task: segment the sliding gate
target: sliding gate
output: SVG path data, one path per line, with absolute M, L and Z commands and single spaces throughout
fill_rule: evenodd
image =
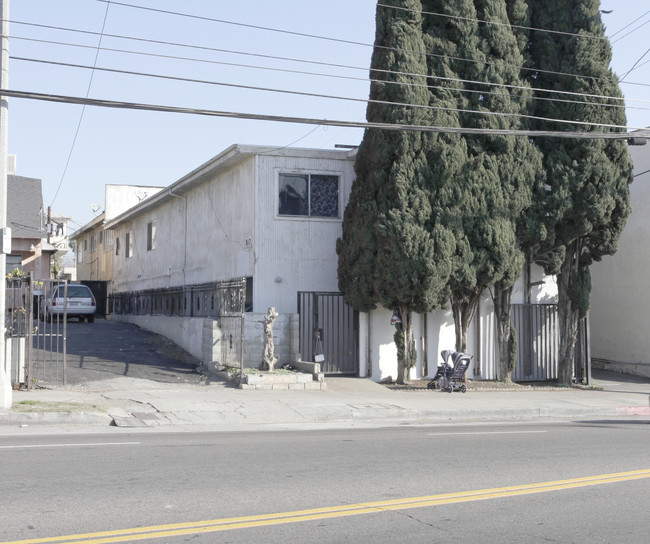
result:
M 353 309 L 345 303 L 340 293 L 318 292 L 298 292 L 298 308 L 300 328 L 299 338 L 300 352 L 304 361 L 321 361 L 321 371 L 327 374 L 357 374 L 359 365 L 358 346 L 358 312 Z

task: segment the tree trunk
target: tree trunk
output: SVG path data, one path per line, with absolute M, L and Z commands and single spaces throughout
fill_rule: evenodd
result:
M 570 296 L 571 287 L 576 278 L 578 267 L 578 251 L 579 245 L 577 241 L 567 247 L 565 258 L 557 275 L 558 289 L 558 326 L 559 342 L 558 365 L 558 385 L 571 385 L 573 376 L 574 354 L 578 328 L 579 314 Z
M 511 312 L 512 306 L 511 301 L 513 285 L 505 286 L 499 281 L 494 287 L 493 299 L 497 333 L 497 343 L 498 359 L 496 380 L 506 382 L 512 381 L 512 374 L 513 366 L 510 361 L 511 353 L 510 345 L 511 339 Z
M 451 298 L 451 303 L 454 320 L 456 339 L 456 351 L 465 353 L 467 352 L 468 334 L 469 327 L 476 313 L 481 292 L 472 292 L 469 296 L 452 293 Z
M 402 321 L 396 325 L 395 339 L 398 355 L 398 367 L 397 384 L 403 384 L 408 383 L 410 376 L 410 369 L 414 366 L 416 358 L 415 347 L 413 340 L 412 319 L 412 313 L 404 308 L 401 308 L 396 312 Z

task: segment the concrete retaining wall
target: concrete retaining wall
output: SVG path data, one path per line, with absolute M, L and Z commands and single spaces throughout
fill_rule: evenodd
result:
M 592 358 L 592 368 L 633 375 L 648 378 L 650 378 L 650 363 L 646 362 L 638 362 L 634 363 L 628 362 L 613 361 L 604 359 Z
M 203 318 L 192 318 L 161 316 L 146 316 L 110 315 L 110 319 L 116 321 L 132 323 L 142 328 L 166 337 L 181 347 L 197 359 L 202 360 L 203 332 Z
M 239 318 L 226 318 L 220 319 L 159 316 L 134 316 L 110 315 L 111 320 L 131 323 L 170 339 L 204 364 L 209 371 L 216 372 L 226 365 L 239 366 L 239 356 L 238 340 L 241 335 L 241 324 Z M 285 363 L 293 364 L 299 360 L 299 322 L 297 314 L 280 314 L 273 325 L 275 355 L 279 358 L 276 368 Z M 248 368 L 258 368 L 262 361 L 264 346 L 263 334 L 264 314 L 259 313 L 246 313 L 244 324 L 244 366 Z

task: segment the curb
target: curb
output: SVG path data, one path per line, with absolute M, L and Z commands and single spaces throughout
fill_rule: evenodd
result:
M 107 414 L 84 412 L 33 412 L 31 413 L 0 413 L 0 427 L 5 426 L 52 425 L 101 425 L 108 426 L 112 422 L 113 418 Z
M 460 416 L 457 410 L 432 411 L 412 410 L 397 407 L 381 411 L 360 409 L 354 406 L 347 406 L 346 408 L 333 411 L 323 417 L 303 414 L 304 418 L 303 422 L 263 421 L 226 421 L 221 417 L 215 417 L 213 422 L 208 421 L 211 412 L 203 412 L 209 417 L 199 422 L 184 420 L 182 425 L 227 427 L 242 425 L 275 425 L 288 423 L 327 424 L 363 422 L 370 423 L 390 422 L 407 424 L 412 423 L 434 423 L 500 421 L 519 421 L 535 419 L 564 419 L 580 417 L 650 416 L 650 406 L 588 407 L 576 407 L 569 409 L 561 407 L 546 407 L 512 410 L 466 410 Z M 32 413 L 0 413 L 0 427 L 17 426 L 89 425 L 94 426 L 133 427 L 142 427 L 175 426 L 174 418 L 158 412 L 155 418 L 140 414 L 110 414 L 83 412 L 34 412 Z M 173 416 L 173 411 L 168 414 Z

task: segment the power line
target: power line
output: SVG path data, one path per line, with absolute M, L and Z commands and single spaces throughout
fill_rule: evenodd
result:
M 321 35 L 312 34 L 238 22 L 168 10 L 112 1 L 114 5 L 182 17 L 259 30 L 303 37 L 360 46 L 399 52 L 414 52 L 408 50 L 394 47 L 371 44 L 351 40 L 339 39 Z M 499 66 L 508 66 L 527 71 L 572 77 L 579 77 L 591 79 L 595 81 L 611 81 L 616 79 L 611 77 L 607 78 L 588 75 L 556 72 L 521 66 L 495 62 L 464 58 L 428 52 L 424 54 L 429 57 L 442 58 L 472 63 Z M 96 0 L 100 2 L 106 2 L 112 0 Z M 533 29 L 546 32 L 546 29 Z M 408 8 L 395 8 L 399 10 Z
M 131 71 L 129 70 L 107 68 L 94 66 L 92 67 L 84 65 L 19 57 L 12 57 L 12 59 L 30 62 L 34 62 L 67 67 L 87 69 L 106 72 L 168 80 L 204 84 L 257 91 L 270 92 L 300 96 L 357 102 L 380 104 L 435 111 L 444 111 L 462 113 L 473 113 L 503 117 L 532 119 L 563 124 L 602 127 L 617 129 L 640 128 L 600 123 L 539 117 L 530 115 L 504 112 L 496 112 L 488 110 L 470 110 L 418 104 L 393 102 L 382 100 L 365 99 L 352 97 L 346 97 L 301 91 L 289 90 L 230 83 L 216 81 Z
M 650 109 L 620 104 L 607 104 L 530 95 L 509 94 L 483 90 L 425 84 L 411 83 L 403 81 L 381 80 L 364 77 L 358 77 L 273 67 L 228 62 L 196 58 L 121 49 L 101 47 L 102 51 L 145 56 L 167 59 L 212 64 L 277 72 L 366 82 L 413 87 L 422 87 L 432 89 L 452 90 L 464 93 L 503 96 L 543 101 L 551 101 L 616 108 L 625 108 L 641 110 L 646 110 Z M 546 93 L 569 94 L 579 97 L 624 101 L 623 97 L 609 97 L 601 95 L 588 95 L 584 93 L 574 93 L 523 86 L 508 86 L 514 90 L 537 91 Z M 436 79 L 480 85 L 489 85 L 483 82 L 454 78 L 449 78 L 388 70 L 373 70 L 389 74 Z M 95 46 L 23 37 L 19 36 L 11 36 L 15 39 L 49 44 L 83 48 L 95 49 Z M 628 99 L 628 102 L 635 102 L 650 103 L 650 100 Z M 492 84 L 503 88 L 504 84 Z M 355 68 L 359 70 L 367 70 L 362 68 Z
M 162 40 L 158 40 L 104 33 L 106 37 L 163 45 L 240 55 L 252 56 L 262 58 L 318 65 L 339 68 L 368 71 L 368 67 L 361 67 L 303 59 L 254 53 L 181 43 Z M 20 21 L 10 21 L 14 24 L 85 34 L 96 35 L 99 33 L 84 30 Z M 559 76 L 588 78 L 595 80 L 604 80 L 611 81 L 613 78 L 598 78 L 591 76 L 531 68 L 512 65 L 515 67 L 524 70 Z M 472 59 L 427 53 L 428 56 L 478 63 L 497 65 L 493 63 Z M 649 83 L 631 82 L 621 82 L 627 85 L 650 87 Z M 415 75 L 387 70 L 374 69 L 372 71 L 405 75 Z M 382 46 L 376 46 L 382 49 L 393 50 L 397 52 L 409 52 L 407 50 Z M 446 79 L 438 76 L 431 76 L 424 74 L 414 74 L 423 77 Z M 548 92 L 571 94 L 564 91 L 545 90 Z M 334 38 L 325 38 L 331 41 L 339 41 Z M 361 44 L 370 47 L 376 47 L 370 44 Z M 489 85 L 487 82 L 474 82 Z M 310 37 L 319 38 L 315 34 Z M 618 97 L 604 97 L 616 99 Z
M 406 11 L 416 13 L 423 15 L 429 15 L 446 18 L 499 26 L 505 26 L 511 28 L 515 28 L 552 34 L 562 35 L 590 39 L 604 40 L 608 37 L 585 34 L 580 34 L 569 32 L 559 31 L 512 24 L 503 22 L 483 20 L 484 19 L 473 18 L 434 12 L 430 12 L 426 11 L 378 3 L 379 7 L 387 8 Z M 101 1 L 108 1 L 106 0 L 98 0 Z
M 634 20 L 626 25 L 610 36 L 610 40 L 615 36 L 621 32 L 647 15 L 650 14 L 650 11 L 646 11 L 645 13 L 638 17 Z M 623 38 L 618 38 L 621 39 Z
M 650 23 L 650 21 L 646 21 L 640 25 L 624 35 L 611 42 L 612 44 L 616 43 L 621 40 L 632 34 L 649 23 Z
M 85 111 L 85 105 L 83 105 L 79 118 L 69 153 L 66 161 L 62 175 L 53 198 L 50 205 L 53 206 L 59 193 L 67 172 L 81 127 Z M 106 6 L 99 41 L 96 50 L 93 67 L 87 89 L 86 94 L 87 99 L 89 95 L 94 77 L 95 69 L 99 55 L 103 31 L 104 31 L 110 6 L 110 0 Z
M 648 53 L 650 53 L 650 48 L 644 52 L 642 56 L 638 59 L 626 74 L 621 77 L 621 81 L 634 70 Z
M 0 89 L 0 94 L 9 97 L 46 101 L 58 103 L 81 104 L 110 108 L 171 113 L 190 114 L 234 119 L 331 126 L 350 128 L 377 129 L 399 131 L 412 131 L 483 135 L 522 136 L 531 138 L 546 137 L 552 137 L 568 139 L 585 139 L 626 140 L 631 136 L 625 132 L 607 132 L 545 131 L 471 128 L 365 122 L 269 115 L 182 107 L 84 98 L 4 89 Z M 650 130 L 640 130 L 634 133 L 636 138 L 650 138 Z

